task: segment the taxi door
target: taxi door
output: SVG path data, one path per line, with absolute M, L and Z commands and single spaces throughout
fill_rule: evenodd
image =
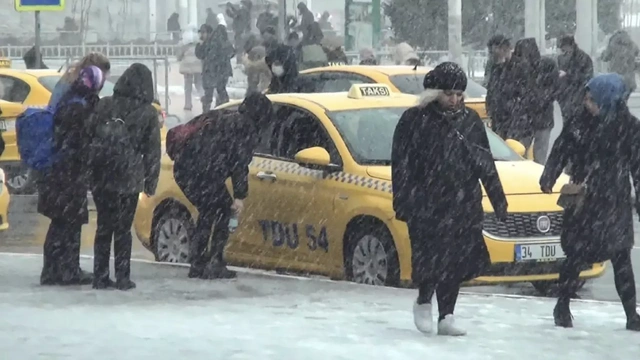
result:
M 280 105 L 278 116 L 279 123 L 273 134 L 273 145 L 270 157 L 257 160 L 260 171 L 255 174 L 260 181 L 261 198 L 265 206 L 260 212 L 262 218 L 255 219 L 262 232 L 261 245 L 271 267 L 301 271 L 321 269 L 330 257 L 333 250 L 341 250 L 337 244 L 341 244 L 341 239 L 333 239 L 330 232 L 333 212 L 335 193 L 331 188 L 332 181 L 326 179 L 326 171 L 305 168 L 295 163 L 294 157 L 297 152 L 306 148 L 316 146 L 324 146 L 329 137 L 319 121 L 311 114 L 301 109 Z

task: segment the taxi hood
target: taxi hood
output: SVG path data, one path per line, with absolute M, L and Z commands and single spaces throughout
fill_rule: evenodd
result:
M 541 192 L 539 183 L 544 167 L 532 161 L 496 161 L 496 166 L 506 195 L 540 194 Z M 374 178 L 391 181 L 391 166 L 371 166 L 366 169 L 368 175 Z M 553 189 L 554 193 L 558 193 L 563 184 L 568 183 L 569 177 L 563 174 L 561 175 Z

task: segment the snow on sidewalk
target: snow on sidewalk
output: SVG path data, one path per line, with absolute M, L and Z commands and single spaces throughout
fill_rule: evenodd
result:
M 459 323 L 468 329 L 469 335 L 461 338 L 427 337 L 417 332 L 412 323 L 411 305 L 416 295 L 414 290 L 379 288 L 332 281 L 268 275 L 257 272 L 244 272 L 234 281 L 203 281 L 186 279 L 187 268 L 134 262 L 131 273 L 139 288 L 129 292 L 95 291 L 88 287 L 42 287 L 37 284 L 41 261 L 41 257 L 19 256 L 1 254 L 0 259 L 0 352 L 6 359 L 200 359 L 276 359 L 280 360 L 347 359 L 520 359 L 636 359 L 640 350 L 640 334 L 624 331 L 624 317 L 620 305 L 612 303 L 574 302 L 575 329 L 554 328 L 551 314 L 554 303 L 552 299 L 510 298 L 494 296 L 461 295 L 456 313 Z M 83 268 L 91 269 L 91 260 L 83 260 Z

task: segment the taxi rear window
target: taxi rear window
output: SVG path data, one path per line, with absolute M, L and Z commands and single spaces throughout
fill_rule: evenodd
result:
M 424 75 L 420 74 L 417 75 L 407 74 L 395 75 L 390 76 L 390 80 L 402 93 L 418 95 L 424 91 L 423 82 Z M 466 93 L 468 97 L 475 98 L 481 98 L 486 96 L 486 88 L 474 81 L 469 79 L 467 85 Z

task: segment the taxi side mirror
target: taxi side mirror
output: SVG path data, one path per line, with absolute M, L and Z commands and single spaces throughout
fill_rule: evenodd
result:
M 526 149 L 524 145 L 518 141 L 513 139 L 508 139 L 505 141 L 508 146 L 521 157 L 525 157 L 526 151 Z
M 299 151 L 295 156 L 295 162 L 301 166 L 305 167 L 318 168 L 324 168 L 328 167 L 331 163 L 329 154 L 325 148 L 319 147 L 312 147 Z

